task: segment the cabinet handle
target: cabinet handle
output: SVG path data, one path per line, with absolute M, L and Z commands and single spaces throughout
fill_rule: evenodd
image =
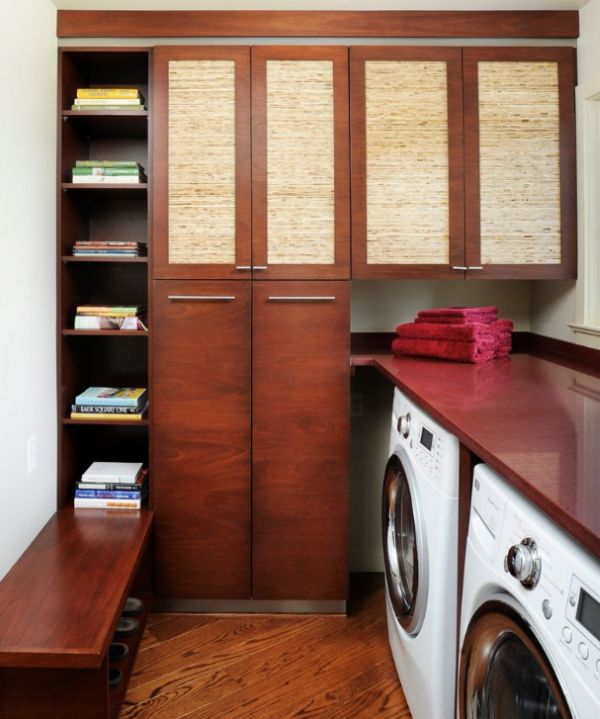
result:
M 235 296 L 227 295 L 169 295 L 168 299 L 172 301 L 209 301 L 226 302 L 235 300 L 237 298 Z
M 332 302 L 336 300 L 336 296 L 269 296 L 267 301 L 276 302 Z
M 475 271 L 480 271 L 484 269 L 482 266 L 468 266 L 467 269 L 468 271 L 472 271 L 477 270 Z
M 251 269 L 254 271 L 255 270 L 257 270 L 264 271 L 268 269 L 268 266 L 264 265 L 253 265 Z
M 238 271 L 249 271 L 253 268 L 250 266 L 237 266 L 234 268 Z
M 469 268 L 466 266 L 452 266 L 452 269 L 458 271 L 467 271 Z

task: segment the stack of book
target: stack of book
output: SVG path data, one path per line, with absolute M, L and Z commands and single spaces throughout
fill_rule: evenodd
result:
M 137 421 L 143 419 L 147 406 L 147 388 L 123 388 L 89 387 L 82 393 L 76 396 L 75 401 L 71 406 L 71 419 L 96 421 L 100 420 Z
M 143 320 L 145 319 L 145 306 L 109 306 L 81 305 L 77 306 L 74 324 L 74 329 L 83 330 L 148 330 Z
M 75 483 L 75 493 L 74 504 L 75 508 L 128 509 L 140 509 L 142 504 L 148 493 L 148 470 L 144 469 L 142 463 L 130 462 L 93 462 L 83 474 L 80 481 Z
M 73 256 L 88 256 L 92 257 L 96 256 L 133 257 L 138 257 L 146 255 L 146 243 L 131 241 L 113 241 L 109 240 L 103 241 L 98 240 L 94 241 L 76 241 L 73 246 Z
M 102 160 L 77 160 L 75 165 L 72 169 L 72 182 L 76 184 L 99 183 L 103 182 L 107 183 L 134 184 L 146 183 L 147 179 L 143 167 L 136 161 Z
M 81 111 L 134 111 L 145 110 L 144 98 L 137 88 L 106 88 L 78 88 L 71 109 Z

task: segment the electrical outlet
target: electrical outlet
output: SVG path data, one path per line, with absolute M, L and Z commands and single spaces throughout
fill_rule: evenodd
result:
M 351 395 L 351 417 L 363 417 L 363 394 L 353 393 Z
M 33 473 L 37 466 L 37 439 L 36 435 L 31 436 L 27 442 L 27 470 L 28 474 Z

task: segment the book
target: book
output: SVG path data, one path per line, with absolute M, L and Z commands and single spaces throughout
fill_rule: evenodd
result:
M 145 411 L 143 412 L 132 414 L 127 414 L 107 413 L 100 416 L 76 412 L 70 412 L 70 419 L 77 420 L 109 421 L 113 420 L 124 421 L 138 421 L 144 419 Z
M 72 176 L 72 184 L 99 184 L 103 183 L 108 184 L 144 184 L 147 178 L 143 178 L 138 175 L 104 176 L 106 175 L 88 175 L 84 176 L 78 175 Z
M 93 481 L 81 481 L 75 482 L 75 489 L 91 489 L 133 491 L 138 491 L 146 492 L 148 484 L 148 470 L 143 468 L 136 478 L 134 482 L 121 482 L 117 483 L 113 482 Z
M 115 104 L 89 105 L 90 104 L 80 105 L 72 104 L 70 109 L 77 111 L 142 111 L 146 110 L 145 105 L 139 105 L 123 106 Z
M 147 401 L 143 401 L 134 407 L 125 407 L 105 406 L 93 405 L 71 404 L 71 411 L 77 413 L 81 413 L 101 415 L 106 414 L 131 414 L 142 413 L 147 407 Z
M 95 461 L 84 472 L 81 477 L 81 481 L 99 481 L 120 483 L 123 482 L 133 482 L 142 472 L 143 466 L 143 462 L 113 462 Z
M 125 99 L 129 98 L 136 99 L 144 99 L 138 88 L 129 88 L 121 87 L 117 88 L 111 87 L 89 87 L 87 88 L 77 88 L 76 97 L 80 99 L 85 98 L 114 98 Z
M 85 498 L 75 497 L 74 502 L 74 508 L 117 509 L 141 509 L 144 499 L 116 499 L 94 498 Z
M 142 166 L 137 161 L 117 160 L 97 160 L 93 159 L 91 160 L 76 160 L 75 167 L 116 167 L 139 168 Z M 90 241 L 81 241 L 82 244 L 90 244 Z
M 79 167 L 72 167 L 73 176 L 84 176 L 97 175 L 114 176 L 131 175 L 136 176 L 138 175 L 143 176 L 143 172 L 138 167 L 107 167 L 101 166 Z
M 103 315 L 110 316 L 134 317 L 140 314 L 145 308 L 142 306 L 114 306 L 92 305 L 78 305 L 76 309 L 77 314 Z
M 111 330 L 134 331 L 147 331 L 147 327 L 139 317 L 120 316 L 92 315 L 76 315 L 74 322 L 74 329 L 81 330 Z
M 115 499 L 130 499 L 135 500 L 144 498 L 144 493 L 139 490 L 115 490 L 93 489 L 75 489 L 75 498 L 92 498 Z
M 107 97 L 94 97 L 92 98 L 76 98 L 73 104 L 78 106 L 83 105 L 87 105 L 94 106 L 107 104 Z M 111 98 L 111 103 L 120 107 L 129 107 L 139 105 L 141 104 L 141 100 L 138 96 L 137 98 Z
M 136 406 L 143 399 L 145 399 L 147 391 L 146 388 L 121 388 L 99 387 L 88 387 L 85 391 L 76 396 L 75 400 L 75 404 L 89 405 Z

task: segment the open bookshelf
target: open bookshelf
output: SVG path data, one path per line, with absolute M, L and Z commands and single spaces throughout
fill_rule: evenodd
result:
M 59 52 L 57 211 L 58 333 L 58 507 L 67 506 L 73 503 L 74 483 L 93 461 L 142 461 L 148 467 L 149 422 L 146 414 L 143 420 L 106 420 L 101 417 L 79 420 L 70 418 L 70 409 L 76 395 L 90 386 L 121 387 L 148 387 L 148 330 L 74 330 L 74 319 L 78 305 L 145 305 L 149 310 L 148 283 L 148 251 L 142 256 L 73 256 L 74 242 L 120 240 L 134 241 L 148 247 L 149 183 L 119 184 L 110 182 L 77 184 L 72 183 L 72 169 L 77 160 L 123 160 L 139 162 L 150 178 L 149 128 L 151 101 L 149 90 L 150 51 L 146 48 L 61 48 Z M 136 87 L 145 99 L 145 110 L 75 110 L 71 109 L 78 87 Z

